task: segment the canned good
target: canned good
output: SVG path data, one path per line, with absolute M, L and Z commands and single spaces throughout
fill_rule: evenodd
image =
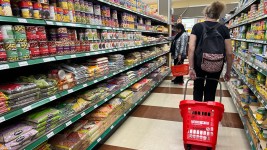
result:
M 39 47 L 40 55 L 43 56 L 48 56 L 49 54 L 48 42 L 44 41 L 43 42 L 39 42 Z
M 80 12 L 85 12 L 85 9 L 84 0 L 80 0 Z
M 70 22 L 70 20 L 69 11 L 66 9 L 64 9 L 63 12 L 63 22 Z
M 100 5 L 94 5 L 94 14 L 98 16 L 101 16 L 101 9 Z
M 56 7 L 52 5 L 50 5 L 49 8 L 49 12 L 50 16 L 49 14 L 49 19 L 53 20 L 57 20 L 56 15 L 56 11 L 57 13 Z
M 13 16 L 11 7 L 10 0 L 0 0 L 0 15 L 5 16 Z
M 27 1 L 22 1 L 20 2 L 20 6 L 22 14 L 22 17 L 25 18 L 32 18 L 33 16 L 33 5 L 31 1 L 29 1 L 25 0 Z
M 6 62 L 7 60 L 7 56 L 6 52 L 4 48 L 4 43 L 2 42 L 0 42 L 0 62 Z
M 1 27 L 1 31 L 4 43 L 5 42 L 14 42 L 14 36 L 13 32 L 12 25 L 2 25 Z
M 33 17 L 36 19 L 42 19 L 42 14 L 43 14 L 42 10 L 42 6 L 41 3 L 37 2 L 34 2 L 33 5 Z
M 68 5 L 68 9 L 69 11 L 73 11 L 74 9 L 74 4 L 73 0 L 67 0 Z
M 54 41 L 49 41 L 48 44 L 48 50 L 50 55 L 53 55 L 57 53 L 57 49 L 56 42 Z
M 80 2 L 79 0 L 74 0 L 74 10 L 77 11 L 81 11 L 81 7 Z
M 63 9 L 59 7 L 57 7 L 56 18 L 57 21 L 63 21 Z
M 63 9 L 67 9 L 68 11 L 69 7 L 68 9 L 68 4 L 67 0 L 58 0 L 59 7 L 61 7 Z
M 17 43 L 16 45 L 18 54 L 19 60 L 25 60 L 30 59 L 30 53 L 28 43 L 22 42 L 24 43 Z
M 90 14 L 94 14 L 93 2 L 92 4 L 92 2 L 88 2 L 88 13 Z

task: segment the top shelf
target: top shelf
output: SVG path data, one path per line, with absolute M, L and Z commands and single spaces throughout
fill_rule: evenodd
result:
M 131 10 L 122 6 L 112 3 L 109 2 L 105 0 L 96 0 L 98 1 L 109 5 L 114 7 L 122 9 L 122 10 L 130 12 L 135 14 L 146 18 L 151 19 L 156 22 L 164 24 L 169 24 L 166 22 L 161 20 L 154 17 L 143 14 L 136 11 Z
M 258 0 L 250 0 L 250 2 L 247 2 L 249 3 L 241 8 L 239 8 L 239 10 L 233 15 L 228 19 L 224 22 L 226 23 L 229 22 L 229 21 L 238 15 L 245 10 L 250 6 Z

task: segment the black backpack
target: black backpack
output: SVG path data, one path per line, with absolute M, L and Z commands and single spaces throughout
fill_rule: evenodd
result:
M 209 27 L 205 22 L 200 24 L 203 26 L 203 32 L 199 42 L 197 46 L 197 48 L 195 52 L 195 60 L 197 65 L 204 71 L 211 73 L 220 72 L 222 69 L 225 57 L 225 40 L 221 34 L 219 33 L 217 29 L 222 25 L 219 23 L 212 27 Z

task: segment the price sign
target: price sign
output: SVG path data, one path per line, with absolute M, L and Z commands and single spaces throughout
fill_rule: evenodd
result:
M 66 128 L 67 127 L 72 124 L 72 121 L 68 121 L 66 124 Z
M 88 85 L 87 84 L 83 84 L 83 87 L 87 87 Z
M 107 102 L 109 100 L 107 98 L 103 101 Z
M 81 112 L 81 117 L 85 116 L 85 112 L 83 112 L 82 114 Z
M 100 138 L 102 137 L 98 138 L 97 142 L 99 143 L 102 139 Z
M 63 25 L 62 22 L 56 22 L 56 25 L 61 26 Z
M 111 129 L 115 128 L 114 127 L 113 124 L 110 128 Z
M 75 92 L 72 90 L 74 89 L 71 89 L 66 92 L 70 93 Z
M 5 117 L 0 117 L 0 123 L 4 122 L 5 121 Z
M 71 58 L 76 58 L 76 55 L 71 55 Z
M 98 81 L 99 80 L 94 80 L 94 83 L 97 83 Z
M 45 62 L 49 62 L 54 60 L 50 58 L 49 58 L 43 58 L 44 63 Z
M 53 135 L 54 137 L 54 132 L 49 132 L 51 133 L 47 134 L 47 137 L 48 139 L 52 137 Z
M 48 99 L 51 101 L 55 100 L 56 98 L 56 96 L 52 96 Z
M 23 18 L 18 18 L 18 22 L 23 23 L 27 23 L 27 20 Z
M 97 103 L 94 107 L 95 108 L 99 107 L 98 106 Z
M 26 61 L 22 61 L 24 62 L 18 62 L 19 66 L 22 67 L 23 66 L 27 66 L 28 64 L 28 62 Z
M 4 65 L 0 65 L 0 70 L 9 69 L 10 68 L 8 64 L 2 64 Z
M 21 110 L 24 112 L 30 111 L 32 108 L 31 106 L 26 106 L 28 107 L 25 107 Z
M 104 79 L 107 79 L 107 76 L 104 76 Z
M 53 25 L 55 24 L 51 21 L 47 21 L 45 22 L 49 25 Z

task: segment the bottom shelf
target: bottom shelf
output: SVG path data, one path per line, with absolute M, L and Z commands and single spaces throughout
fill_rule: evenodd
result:
M 256 146 L 254 145 L 257 143 L 254 144 L 251 133 L 249 131 L 247 123 L 248 121 L 247 122 L 247 117 L 243 115 L 243 108 L 240 108 L 239 103 L 238 105 L 238 101 L 236 97 L 233 93 L 233 91 L 234 91 L 236 90 L 232 89 L 228 82 L 226 82 L 226 86 L 231 96 L 236 107 L 236 108 L 241 120 L 244 127 L 245 132 L 247 136 L 247 138 L 251 147 L 251 150 L 256 150 Z
M 163 77 L 163 78 L 158 81 L 160 82 L 158 82 L 151 87 L 139 100 L 133 105 L 122 115 L 103 133 L 98 139 L 91 143 L 91 144 L 87 149 L 87 150 L 91 150 L 103 139 L 108 135 L 114 130 L 114 127 L 117 127 L 131 111 L 138 105 L 150 94 L 152 90 L 158 86 L 163 80 L 166 76 L 170 74 L 170 71 L 168 71 Z

